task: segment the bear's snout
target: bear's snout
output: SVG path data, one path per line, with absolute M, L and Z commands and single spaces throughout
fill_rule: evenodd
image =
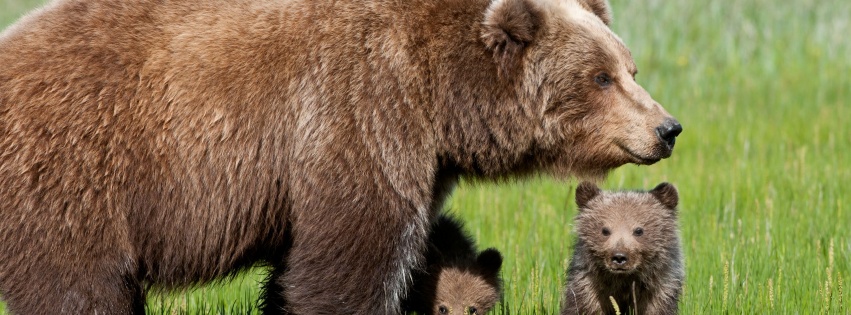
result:
M 615 244 L 602 253 L 603 255 L 599 257 L 607 270 L 615 274 L 632 273 L 639 267 L 641 259 L 640 254 L 632 241 L 627 239 L 618 239 Z
M 670 118 L 664 121 L 661 125 L 656 128 L 656 133 L 659 138 L 666 146 L 669 156 L 675 145 L 676 138 L 682 131 L 682 126 L 676 119 Z
M 611 259 L 612 259 L 612 263 L 616 265 L 623 265 L 628 261 L 628 257 L 624 254 L 619 252 L 613 255 Z

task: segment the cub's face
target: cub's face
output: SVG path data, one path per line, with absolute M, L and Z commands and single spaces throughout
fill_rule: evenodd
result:
M 681 125 L 637 83 L 635 78 L 638 71 L 630 52 L 619 38 L 608 27 L 608 5 L 605 0 L 494 0 L 492 7 L 502 5 L 503 11 L 490 10 L 505 15 L 501 29 L 507 38 L 501 47 L 498 43 L 495 50 L 509 56 L 512 51 L 521 51 L 516 55 L 522 59 L 520 70 L 526 95 L 534 104 L 529 104 L 529 110 L 537 112 L 541 120 L 536 140 L 541 152 L 548 152 L 551 160 L 542 163 L 551 165 L 557 173 L 599 176 L 611 169 L 627 163 L 652 164 L 671 155 L 677 137 L 682 129 Z M 518 23 L 524 18 L 528 20 L 527 24 Z M 515 12 L 513 18 L 505 12 Z
M 490 248 L 479 253 L 474 263 L 466 268 L 452 267 L 448 266 L 440 269 L 437 276 L 432 314 L 445 315 L 449 314 L 466 315 L 486 314 L 494 307 L 501 297 L 501 281 L 498 274 L 502 264 L 502 256 L 496 249 Z
M 672 185 L 664 183 L 649 192 L 604 192 L 589 183 L 583 183 L 577 190 L 577 203 L 581 209 L 576 218 L 576 227 L 578 236 L 585 245 L 595 264 L 615 274 L 629 274 L 641 269 L 646 264 L 655 260 L 660 254 L 679 243 L 676 220 L 676 206 L 678 199 L 676 190 Z
M 454 268 L 446 268 L 441 271 L 437 284 L 433 314 L 444 315 L 448 314 L 457 315 L 479 315 L 487 313 L 496 303 L 500 297 L 499 288 L 488 282 L 480 275 L 463 270 Z

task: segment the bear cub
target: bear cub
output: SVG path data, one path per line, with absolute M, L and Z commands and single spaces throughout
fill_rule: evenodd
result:
M 501 297 L 502 282 L 498 275 L 502 264 L 502 256 L 496 249 L 490 248 L 478 253 L 472 239 L 463 229 L 463 225 L 457 220 L 445 214 L 441 214 L 433 224 L 428 240 L 426 256 L 426 265 L 424 269 L 415 271 L 413 276 L 414 282 L 403 305 L 404 310 L 409 313 L 442 315 L 446 314 L 469 315 L 484 314 L 494 307 Z
M 678 192 L 674 186 L 665 182 L 649 191 L 635 191 L 613 192 L 601 191 L 595 184 L 584 182 L 576 188 L 576 202 L 580 210 L 575 219 L 577 238 L 572 259 L 568 271 L 561 314 L 615 314 L 612 297 L 622 314 L 676 314 L 685 275 L 677 221 Z

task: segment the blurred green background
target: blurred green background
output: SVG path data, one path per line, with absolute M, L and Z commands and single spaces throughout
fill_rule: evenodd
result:
M 846 202 L 851 201 L 851 130 L 846 125 L 851 118 L 851 1 L 843 0 L 740 0 L 718 1 L 656 0 L 610 0 L 614 15 L 613 28 L 631 49 L 640 70 L 637 80 L 685 126 L 673 157 L 650 167 L 625 166 L 613 172 L 602 186 L 609 189 L 648 189 L 665 180 L 676 184 L 681 192 L 680 219 L 687 274 L 686 287 L 680 303 L 681 313 L 760 313 L 851 314 L 851 265 L 851 218 Z M 463 183 L 451 198 L 450 210 L 463 218 L 481 247 L 498 247 L 506 257 L 502 275 L 506 282 L 504 301 L 495 314 L 555 314 L 558 310 L 565 268 L 572 251 L 575 181 L 559 182 L 545 177 L 498 185 Z M 228 282 L 176 292 L 150 294 L 147 312 L 155 314 L 239 314 L 256 312 L 256 300 L 264 270 L 257 269 Z M 8 25 L 42 1 L 0 0 L 0 26 Z

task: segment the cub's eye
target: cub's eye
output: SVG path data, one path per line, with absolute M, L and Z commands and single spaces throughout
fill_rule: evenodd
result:
M 607 87 L 611 85 L 612 84 L 612 80 L 610 76 L 606 73 L 599 73 L 595 78 L 595 82 L 601 87 Z
M 602 234 L 605 236 L 609 236 L 611 233 L 609 229 L 607 228 L 603 228 L 602 230 Z
M 634 230 L 634 234 L 635 236 L 639 236 L 643 235 L 643 229 L 639 227 Z
M 439 306 L 438 310 L 440 314 L 448 314 L 448 308 L 442 305 L 440 306 Z
M 477 308 L 472 306 L 468 308 L 468 310 L 467 314 L 472 315 L 478 314 L 477 313 Z

